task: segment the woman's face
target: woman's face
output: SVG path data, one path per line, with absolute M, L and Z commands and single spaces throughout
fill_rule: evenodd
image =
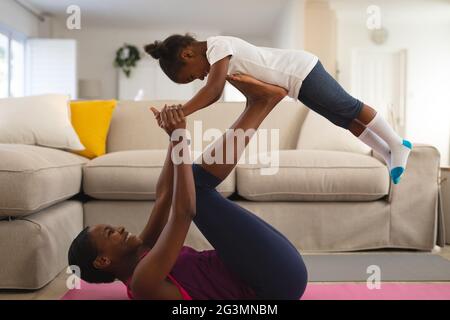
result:
M 108 266 L 115 262 L 120 261 L 125 257 L 136 252 L 143 242 L 140 238 L 126 231 L 124 227 L 113 227 L 109 225 L 97 225 L 89 228 L 88 230 L 90 238 L 98 252 L 98 259 L 100 257 L 104 259 L 103 261 L 106 265 L 102 267 Z
M 210 64 L 205 56 L 197 52 L 190 47 L 188 47 L 181 52 L 181 59 L 183 60 L 184 64 L 177 74 L 177 83 L 186 84 L 198 79 L 203 81 L 208 74 L 210 70 Z

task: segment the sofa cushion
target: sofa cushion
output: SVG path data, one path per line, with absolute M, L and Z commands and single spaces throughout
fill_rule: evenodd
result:
M 275 175 L 262 175 L 260 169 L 266 166 L 259 164 L 246 164 L 237 166 L 237 190 L 240 195 L 248 200 L 261 201 L 368 201 L 380 199 L 388 194 L 390 183 L 388 169 L 378 160 L 370 156 L 347 152 L 311 150 L 286 150 L 279 153 L 279 168 Z
M 0 99 L 0 143 L 37 145 L 62 149 L 83 150 L 84 148 L 70 121 L 69 97 L 65 95 L 55 94 L 47 94 L 49 95 L 32 96 L 16 98 L 10 98 Z
M 113 100 L 101 100 L 97 101 L 74 101 L 70 103 L 71 111 L 71 117 L 72 123 L 82 143 L 86 149 L 82 151 L 73 151 L 77 154 L 92 159 L 106 153 L 106 141 L 114 108 L 116 107 L 117 101 Z
M 166 104 L 174 104 L 185 103 L 181 101 L 175 101 L 166 100 L 162 101 L 119 101 L 114 111 L 107 141 L 107 153 L 132 150 L 154 150 L 167 148 L 167 134 L 159 128 L 148 106 L 154 106 L 159 110 Z M 211 106 L 198 111 L 187 117 L 187 128 L 195 138 L 192 142 L 192 150 L 199 152 L 203 151 L 211 141 L 207 129 L 219 130 L 223 133 L 231 126 L 242 113 L 245 107 L 245 102 L 218 102 Z M 261 125 L 260 129 L 279 129 L 279 149 L 296 149 L 300 128 L 306 116 L 308 109 L 299 102 L 281 101 L 277 107 L 276 111 L 268 115 Z
M 69 198 L 80 192 L 82 175 L 82 167 L 88 160 L 72 153 L 54 149 L 30 145 L 12 144 L 0 144 L 0 217 L 9 216 L 19 216 L 33 213 Z
M 115 152 L 104 155 L 91 161 L 84 167 L 83 184 L 85 193 L 94 198 L 105 200 L 155 200 L 156 190 L 156 185 L 163 166 L 167 151 L 165 150 L 132 150 L 128 151 Z M 235 176 L 233 171 L 229 176 L 222 184 L 218 186 L 218 190 L 222 195 L 227 196 L 231 195 L 235 190 Z
M 371 150 L 371 149 L 352 134 L 349 131 L 335 125 L 324 117 L 315 112 L 310 110 L 307 115 L 305 120 L 301 128 L 297 145 L 297 149 L 320 150 L 327 150 L 351 152 L 369 155 Z

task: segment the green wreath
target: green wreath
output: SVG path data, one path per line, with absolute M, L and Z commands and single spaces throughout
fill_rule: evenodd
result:
M 130 45 L 125 44 L 125 45 L 118 49 L 116 53 L 116 57 L 114 62 L 114 66 L 121 68 L 127 77 L 130 77 L 131 72 L 132 68 L 136 67 L 136 64 L 141 58 L 140 52 L 136 46 Z

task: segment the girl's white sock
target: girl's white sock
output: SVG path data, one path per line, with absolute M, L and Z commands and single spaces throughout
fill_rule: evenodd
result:
M 403 173 L 406 167 L 407 162 L 412 146 L 410 142 L 402 139 L 383 118 L 378 112 L 370 123 L 365 126 L 372 131 L 387 143 L 390 149 L 391 153 L 391 176 L 395 184 L 400 181 L 400 177 Z
M 390 149 L 386 142 L 373 132 L 370 129 L 366 128 L 361 134 L 358 138 L 363 142 L 370 147 L 376 152 L 381 155 L 390 171 L 391 169 L 391 160 Z

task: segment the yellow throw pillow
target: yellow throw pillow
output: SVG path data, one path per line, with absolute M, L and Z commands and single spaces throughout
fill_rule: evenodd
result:
M 113 100 L 109 100 L 105 101 L 75 101 L 71 102 L 71 118 L 72 124 L 79 137 L 80 140 L 86 149 L 82 151 L 75 151 L 75 153 L 90 159 L 103 155 L 106 151 L 106 142 L 112 116 L 115 106 L 116 108 L 117 101 Z

